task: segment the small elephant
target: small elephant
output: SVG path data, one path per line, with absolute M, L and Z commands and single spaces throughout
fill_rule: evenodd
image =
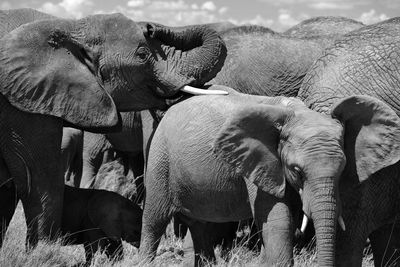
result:
M 144 258 L 154 258 L 160 237 L 172 216 L 178 213 L 197 221 L 226 222 L 254 218 L 262 234 L 265 251 L 265 260 L 269 265 L 282 264 L 290 264 L 293 260 L 293 215 L 290 210 L 288 185 L 293 187 L 293 192 L 303 191 L 303 210 L 314 222 L 316 226 L 319 264 L 328 266 L 332 265 L 334 254 L 333 247 L 336 229 L 336 220 L 340 215 L 336 207 L 339 202 L 336 185 L 345 162 L 341 139 L 343 128 L 339 121 L 307 109 L 302 102 L 292 98 L 255 96 L 238 93 L 229 88 L 224 87 L 230 96 L 206 97 L 193 97 L 170 108 L 161 121 L 153 137 L 149 153 L 145 181 L 146 191 L 140 252 Z M 196 255 L 196 264 L 200 264 L 200 254 L 210 260 L 214 260 L 214 253 L 207 237 L 189 224 Z
M 123 256 L 121 239 L 139 248 L 142 220 L 142 211 L 140 207 L 132 202 L 116 193 L 104 190 L 73 188 L 75 187 L 65 186 L 64 197 L 64 205 L 62 219 L 62 234 L 67 236 L 67 240 L 68 244 L 84 244 L 85 248 L 86 261 L 90 262 L 95 252 L 99 249 L 104 250 L 108 257 L 120 258 Z

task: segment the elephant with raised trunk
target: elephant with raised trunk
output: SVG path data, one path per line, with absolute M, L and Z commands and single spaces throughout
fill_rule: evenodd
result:
M 354 130 L 365 135 L 365 140 L 359 141 L 354 144 L 344 142 L 348 163 L 340 180 L 340 192 L 343 205 L 343 217 L 346 224 L 346 231 L 339 231 L 337 243 L 337 266 L 361 266 L 364 246 L 367 238 L 371 241 L 376 266 L 387 266 L 399 260 L 400 230 L 399 225 L 392 225 L 399 218 L 400 174 L 400 133 L 399 129 L 400 121 L 400 73 L 399 69 L 400 57 L 400 18 L 394 18 L 376 24 L 363 27 L 346 35 L 325 51 L 322 57 L 316 61 L 305 78 L 298 96 L 313 110 L 327 114 L 332 113 L 332 107 L 344 97 L 356 94 L 369 95 L 385 102 L 385 109 L 372 105 L 366 113 L 364 121 L 357 125 L 353 126 Z M 367 129 L 382 127 L 380 136 L 371 136 Z M 353 109 L 347 114 L 343 114 L 342 119 L 349 120 L 357 110 Z M 378 119 L 370 115 L 374 112 L 382 112 L 382 116 Z M 387 142 L 388 137 L 394 138 L 395 142 Z M 346 122 L 345 129 L 352 129 Z M 350 136 L 344 140 L 351 140 L 354 136 Z M 369 139 L 370 143 L 364 141 Z
M 63 125 L 68 124 L 80 128 L 93 131 L 117 130 L 120 119 L 117 111 L 131 111 L 152 108 L 167 108 L 167 98 L 176 98 L 181 95 L 177 93 L 187 85 L 200 86 L 214 77 L 221 67 L 225 58 L 226 50 L 224 43 L 214 31 L 203 27 L 190 28 L 180 31 L 173 28 L 145 23 L 138 24 L 120 14 L 96 15 L 77 20 L 59 19 L 40 20 L 29 23 L 20 17 L 20 11 L 15 18 L 10 11 L 5 13 L 6 21 L 11 21 L 16 28 L 2 37 L 0 41 L 0 138 L 1 155 L 16 185 L 18 194 L 22 201 L 28 226 L 28 236 L 31 244 L 36 244 L 38 237 L 54 237 L 60 227 L 64 185 L 60 150 Z M 20 27 L 14 22 L 21 18 Z M 14 199 L 5 199 L 9 202 L 12 206 Z M 23 12 L 35 12 L 28 9 Z

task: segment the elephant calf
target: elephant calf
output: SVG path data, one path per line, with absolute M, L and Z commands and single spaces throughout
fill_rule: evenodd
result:
M 122 258 L 122 239 L 137 247 L 139 246 L 142 221 L 142 211 L 140 207 L 132 202 L 116 193 L 104 190 L 88 189 L 83 189 L 65 186 L 64 197 L 64 204 L 62 222 L 62 234 L 67 236 L 68 244 L 84 244 L 85 248 L 86 262 L 90 262 L 94 253 L 99 249 L 104 250 L 108 257 Z

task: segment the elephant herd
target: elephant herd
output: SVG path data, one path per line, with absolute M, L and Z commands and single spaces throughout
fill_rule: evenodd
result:
M 0 11 L 0 213 L 3 237 L 19 199 L 23 205 L 28 227 L 27 246 L 35 246 L 40 238 L 56 238 L 58 233 L 67 234 L 71 243 L 84 244 L 87 261 L 99 247 L 109 255 L 121 257 L 121 239 L 139 247 L 139 257 L 152 261 L 155 257 L 160 240 L 172 218 L 179 220 L 191 233 L 195 254 L 195 264 L 203 264 L 202 259 L 215 260 L 214 245 L 220 241 L 212 236 L 222 228 L 229 229 L 233 239 L 238 221 L 253 219 L 263 245 L 261 261 L 267 266 L 293 266 L 294 235 L 298 227 L 304 233 L 308 221 L 312 221 L 315 231 L 318 266 L 361 266 L 366 239 L 370 240 L 376 266 L 399 263 L 400 227 L 397 223 L 400 205 L 400 18 L 394 18 L 371 25 L 340 17 L 318 17 L 304 21 L 284 32 L 276 32 L 262 26 L 236 26 L 227 22 L 173 28 L 150 22 L 135 22 L 120 14 L 96 15 L 77 20 L 61 19 L 30 9 Z M 112 192 L 94 189 L 100 165 L 120 157 L 126 176 L 130 172 L 135 178 L 137 195 L 132 201 Z

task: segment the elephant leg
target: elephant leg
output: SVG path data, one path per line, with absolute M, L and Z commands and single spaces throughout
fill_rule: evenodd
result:
M 212 240 L 212 235 L 209 234 L 208 229 L 209 231 L 208 223 L 199 222 L 195 221 L 189 225 L 189 229 L 192 237 L 194 249 L 195 257 L 195 266 L 201 266 L 208 265 L 215 262 L 216 260 L 214 252 L 214 248 Z
M 180 215 L 175 215 L 173 219 L 174 235 L 179 238 L 182 239 L 184 239 L 187 233 L 188 227 L 188 226 L 180 217 Z
M 96 176 L 102 164 L 106 162 L 114 160 L 114 151 L 111 146 L 111 145 L 103 134 L 96 134 L 88 132 L 84 132 L 83 151 L 82 176 L 80 186 L 82 188 L 90 188 L 94 186 Z
M 83 168 L 82 164 L 83 164 L 82 152 L 81 150 L 79 154 L 79 151 L 74 158 L 71 166 L 73 171 L 72 170 L 73 178 L 73 187 L 79 187 L 81 182 L 82 174 L 82 168 Z
M 37 244 L 38 238 L 55 239 L 61 226 L 62 209 L 64 186 L 64 180 L 61 157 L 62 120 L 54 117 L 26 113 L 14 110 L 9 112 L 16 115 L 11 117 L 6 117 L 2 123 L 7 123 L 2 132 L 2 142 L 0 148 L 3 157 L 16 187 L 18 196 L 21 200 L 23 205 L 28 229 L 27 232 L 27 244 L 33 246 Z
M 129 156 L 129 160 L 130 164 L 129 165 L 131 168 L 134 175 L 135 180 L 136 192 L 137 198 L 133 201 L 136 203 L 140 203 L 143 201 L 144 195 L 144 183 L 143 179 L 144 171 L 144 157 L 142 151 L 141 153 L 137 153 Z
M 167 226 L 175 212 L 173 209 L 172 197 L 170 196 L 169 177 L 169 162 L 168 155 L 165 153 L 163 141 L 160 139 L 153 143 L 149 156 L 149 163 L 145 179 L 146 185 L 145 183 L 146 192 L 143 213 L 140 252 L 140 258 L 148 260 L 153 260 L 156 255 L 156 251 L 158 247 L 161 238 L 166 229 Z
M 0 235 L 1 233 L 0 240 L 0 247 L 2 246 L 6 231 L 7 231 L 10 222 L 14 214 L 18 201 L 18 199 L 15 186 L 12 180 L 6 183 L 8 184 L 4 184 L 0 186 L 0 214 L 1 224 Z
M 400 250 L 399 252 L 400 244 L 400 222 L 396 221 L 395 223 L 385 225 L 371 233 L 369 237 L 371 244 L 375 266 L 398 266 L 400 263 Z
M 292 242 L 293 236 L 293 219 L 288 204 L 285 199 L 279 199 L 258 189 L 256 198 L 254 204 L 254 217 L 259 228 L 262 229 L 262 236 L 264 247 L 264 260 L 268 266 L 284 266 L 293 265 L 293 246 Z

